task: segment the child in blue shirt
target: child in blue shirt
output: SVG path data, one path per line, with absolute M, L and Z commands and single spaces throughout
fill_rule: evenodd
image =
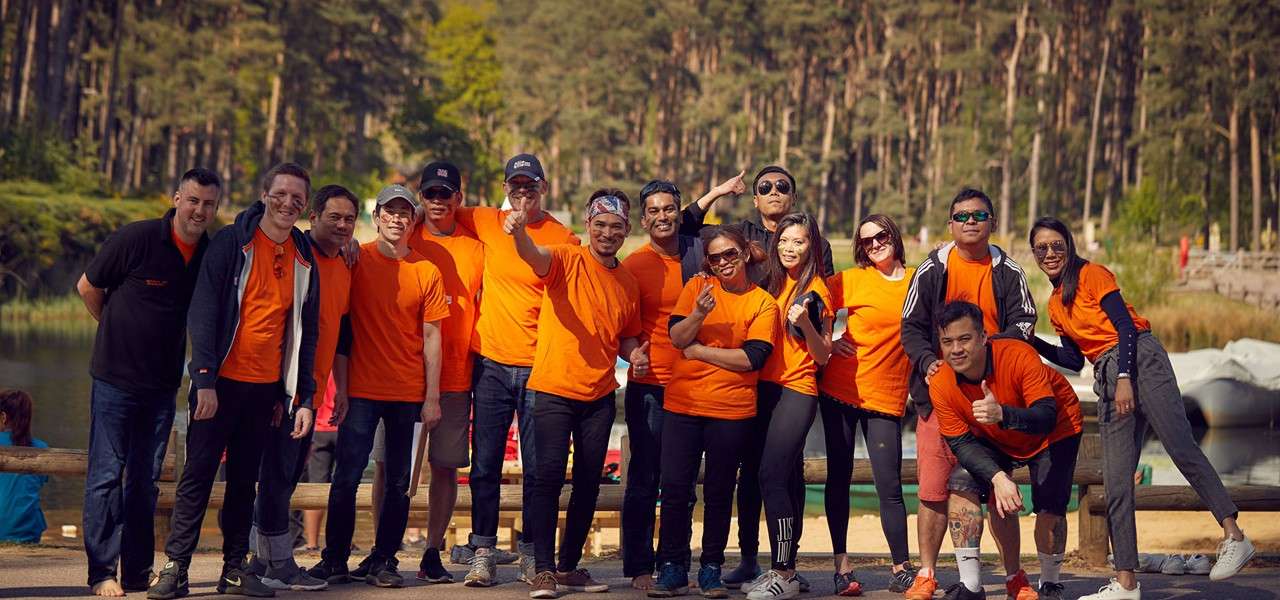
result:
M 0 541 L 27 543 L 38 543 L 47 525 L 40 504 L 39 490 L 48 480 L 47 476 L 42 475 L 11 473 L 0 473 Z M 44 441 L 31 438 L 32 399 L 28 393 L 17 390 L 0 390 L 0 446 L 25 446 L 39 448 L 48 448 Z

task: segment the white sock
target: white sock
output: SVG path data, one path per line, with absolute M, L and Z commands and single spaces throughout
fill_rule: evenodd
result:
M 1039 584 L 1050 583 L 1058 583 L 1060 575 L 1061 566 L 1064 559 L 1065 554 L 1052 554 L 1038 553 L 1040 568 Z
M 961 583 L 971 592 L 978 592 L 981 588 L 981 568 L 979 548 L 955 548 L 954 552 L 956 557 L 957 564 Z

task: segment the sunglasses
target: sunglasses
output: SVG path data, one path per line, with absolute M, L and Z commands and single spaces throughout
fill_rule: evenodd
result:
M 976 211 L 963 212 L 959 212 L 952 215 L 952 221 L 963 223 L 967 222 L 971 219 L 975 222 L 979 223 L 988 221 L 991 217 L 991 215 L 988 211 L 974 210 Z
M 286 274 L 284 262 L 285 248 L 281 245 L 274 245 L 273 270 L 274 274 L 277 279 L 283 279 Z
M 431 201 L 447 201 L 453 196 L 453 192 L 443 187 L 432 187 L 421 192 L 421 195 L 424 200 Z
M 1059 241 L 1054 241 L 1046 244 L 1040 244 L 1033 246 L 1033 253 L 1037 260 L 1042 260 L 1048 256 L 1051 251 L 1055 254 L 1066 254 L 1067 248 L 1065 242 Z
M 722 252 L 707 255 L 708 264 L 715 265 L 725 262 L 731 262 L 735 261 L 739 258 L 741 251 L 735 248 L 731 248 Z
M 790 193 L 792 189 L 790 183 L 786 180 L 779 180 L 775 182 L 767 181 L 760 182 L 757 188 L 757 195 L 766 195 L 775 189 L 781 194 L 785 195 Z
M 892 235 L 886 230 L 882 230 L 870 238 L 861 238 L 859 241 L 863 248 L 869 250 L 878 245 L 887 245 L 891 243 L 892 239 Z

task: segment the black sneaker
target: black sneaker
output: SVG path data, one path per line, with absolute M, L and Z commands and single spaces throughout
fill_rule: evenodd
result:
M 124 592 L 144 592 L 148 590 L 152 582 L 155 578 L 155 574 L 150 571 L 144 577 L 134 580 L 121 577 L 120 584 Z
M 240 567 L 225 568 L 216 588 L 219 594 L 239 595 L 253 597 L 275 597 L 275 591 L 263 583 L 257 576 L 248 573 Z
M 434 548 L 427 548 L 424 552 L 416 579 L 430 583 L 453 583 L 454 580 L 451 574 L 443 567 L 439 550 Z
M 357 567 L 350 572 L 350 577 L 352 581 L 357 581 L 364 580 L 370 573 L 375 572 L 380 565 L 381 560 L 376 554 L 371 553 L 357 565 Z
M 728 589 L 740 589 L 744 583 L 749 582 L 760 576 L 761 571 L 757 563 L 753 560 L 741 562 L 737 567 L 727 574 L 722 576 L 722 581 Z
M 350 583 L 352 580 L 346 564 L 336 564 L 322 559 L 320 563 L 307 570 L 307 574 L 317 579 L 323 580 L 331 584 L 343 584 Z
M 404 581 L 403 577 L 397 572 L 398 560 L 394 558 L 388 558 L 377 561 L 371 567 L 365 578 L 365 582 L 370 585 L 383 588 L 398 588 L 403 587 Z
M 914 582 L 917 570 L 908 566 L 901 571 L 892 574 L 888 590 L 895 593 L 904 593 L 909 590 Z
M 170 560 L 164 566 L 155 580 L 147 590 L 147 598 L 154 600 L 169 600 L 184 597 L 189 594 L 189 581 L 186 567 L 181 565 L 174 561 Z
M 1061 600 L 1064 596 L 1064 586 L 1057 582 L 1045 582 L 1040 584 L 1038 592 L 1040 600 Z
M 947 588 L 945 595 L 943 596 L 943 600 L 986 600 L 986 594 L 985 589 L 981 589 L 977 592 L 972 592 L 965 586 L 961 583 L 957 583 Z

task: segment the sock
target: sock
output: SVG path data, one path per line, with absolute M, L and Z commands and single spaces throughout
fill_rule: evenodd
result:
M 955 548 L 955 554 L 961 583 L 971 592 L 978 592 L 981 588 L 981 566 L 978 547 L 971 548 Z
M 1052 554 L 1038 553 L 1040 568 L 1039 584 L 1043 585 L 1045 583 L 1058 583 L 1060 574 L 1061 566 L 1064 559 L 1064 554 Z

